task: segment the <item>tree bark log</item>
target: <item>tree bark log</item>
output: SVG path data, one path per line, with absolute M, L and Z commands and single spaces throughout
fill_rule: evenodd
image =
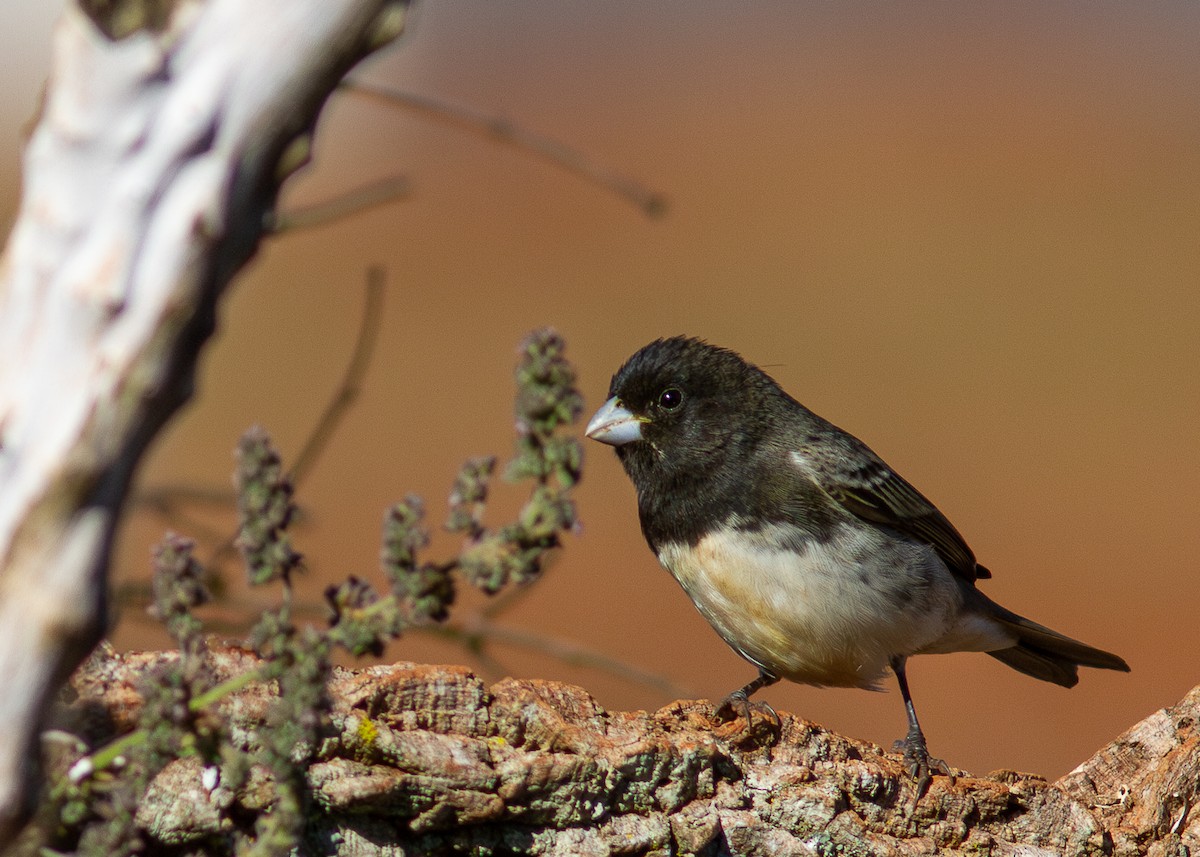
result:
M 1200 813 L 1192 811 L 1200 790 L 1200 687 L 1172 708 L 1154 713 L 1058 782 L 1013 772 L 937 778 L 919 799 L 899 757 L 784 713 L 779 741 L 767 746 L 747 742 L 740 724 L 712 725 L 708 703 L 678 701 L 656 712 L 606 712 L 582 689 L 549 681 L 505 679 L 489 687 L 464 668 L 399 664 L 335 671 L 328 687 L 333 703 L 329 732 L 306 776 L 313 806 L 306 843 L 313 852 L 358 855 L 466 853 L 524 853 L 544 855 L 672 854 L 889 855 L 907 854 L 1088 855 L 1184 855 L 1200 849 Z M 164 769 L 140 804 L 138 819 L 154 846 L 203 848 L 228 832 L 234 818 L 252 818 L 269 807 L 271 790 L 262 771 L 236 795 L 219 784 L 206 786 L 199 763 L 181 759 Z M 78 697 L 68 709 L 67 729 L 104 722 L 110 731 L 130 728 L 141 705 L 135 689 L 140 676 L 176 653 L 117 655 L 101 650 L 71 682 Z M 249 754 L 274 690 L 256 684 L 221 702 L 220 713 Z M 222 680 L 258 665 L 241 649 L 211 651 L 212 664 Z
M 140 455 L 165 421 L 191 394 L 195 359 L 213 327 L 216 300 L 229 280 L 255 251 L 282 180 L 306 161 L 312 126 L 325 99 L 352 65 L 401 31 L 404 0 L 178 0 L 170 2 L 92 4 L 109 10 L 142 10 L 159 30 L 140 29 L 119 39 L 110 38 L 80 6 L 69 5 L 55 32 L 53 68 L 39 119 L 25 150 L 24 197 L 0 269 L 0 636 L 0 842 L 5 840 L 29 810 L 39 729 L 45 702 L 102 634 L 109 548 L 116 518 Z

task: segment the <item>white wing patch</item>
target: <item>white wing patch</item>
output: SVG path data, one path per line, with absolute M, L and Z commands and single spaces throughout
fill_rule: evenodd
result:
M 797 450 L 793 450 L 790 454 L 791 461 L 800 469 L 807 472 L 812 472 L 813 468 L 807 456 Z

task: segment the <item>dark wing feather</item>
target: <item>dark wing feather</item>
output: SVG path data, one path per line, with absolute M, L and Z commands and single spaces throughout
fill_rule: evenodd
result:
M 952 572 L 970 582 L 992 576 L 988 570 L 977 563 L 973 553 L 963 538 L 945 516 L 913 486 L 893 471 L 866 446 L 844 434 L 843 441 L 851 455 L 838 455 L 801 449 L 800 453 L 821 488 L 846 509 L 864 520 L 891 527 L 933 547 Z

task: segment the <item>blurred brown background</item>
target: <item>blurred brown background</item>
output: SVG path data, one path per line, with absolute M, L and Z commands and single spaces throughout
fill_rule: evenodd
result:
M 334 99 L 321 124 L 315 163 L 285 194 L 293 207 L 399 171 L 413 180 L 412 198 L 329 226 L 271 241 L 225 301 L 219 334 L 204 358 L 200 393 L 151 451 L 140 484 L 227 485 L 236 437 L 253 422 L 265 424 L 286 456 L 295 454 L 334 387 L 353 346 L 366 265 L 381 261 L 390 273 L 382 340 L 359 403 L 299 495 L 309 515 L 299 537 L 309 568 L 300 588 L 314 604 L 326 582 L 354 573 L 377 580 L 378 525 L 385 507 L 411 490 L 426 495 L 435 522 L 457 465 L 470 454 L 510 450 L 513 348 L 527 330 L 550 323 L 566 335 L 591 410 L 603 400 L 610 373 L 636 348 L 658 335 L 698 334 L 763 364 L 801 401 L 864 439 L 943 508 L 996 576 L 984 589 L 1004 605 L 1129 659 L 1132 676 L 1088 671 L 1072 692 L 1024 678 L 981 654 L 917 659 L 909 674 L 933 751 L 972 771 L 1014 768 L 1059 776 L 1126 727 L 1195 686 L 1200 537 L 1195 521 L 1200 387 L 1196 371 L 1200 299 L 1200 6 L 1189 2 L 763 4 L 454 2 L 419 3 L 404 40 L 355 72 L 362 79 L 475 106 L 561 140 L 670 196 L 668 216 L 651 222 L 615 197 L 511 148 L 346 94 Z M 585 525 L 542 582 L 504 616 L 507 624 L 589 647 L 666 677 L 699 697 L 719 697 L 754 675 L 709 629 L 646 548 L 638 531 L 633 492 L 610 450 L 591 443 L 578 502 Z M 0 223 L 7 229 L 18 203 L 20 134 L 46 71 L 53 3 L 17 0 L 0 8 L 0 51 L 8 58 L 0 130 Z M 849 734 L 887 744 L 904 732 L 900 696 L 784 685 L 763 694 L 777 706 Z M 510 673 L 580 682 L 610 708 L 660 707 L 668 693 L 504 646 L 494 651 Z M 115 563 L 119 582 L 142 580 L 164 520 L 141 512 L 126 527 Z M 461 649 L 414 634 L 388 652 L 394 658 L 466 661 Z M 137 608 L 127 607 L 113 636 L 121 647 L 165 644 Z M 244 614 L 269 595 L 232 589 L 233 614 Z

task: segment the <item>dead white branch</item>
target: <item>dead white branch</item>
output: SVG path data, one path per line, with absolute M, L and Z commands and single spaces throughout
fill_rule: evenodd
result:
M 310 130 L 326 97 L 352 65 L 401 31 L 404 0 L 180 0 L 161 32 L 143 30 L 113 41 L 79 8 L 71 4 L 56 28 L 52 74 L 39 120 L 25 152 L 23 201 L 0 268 L 0 683 L 0 841 L 5 841 L 28 807 L 39 726 L 45 701 L 103 631 L 108 544 L 134 468 L 151 437 L 190 394 L 195 357 L 212 328 L 216 300 L 228 281 L 256 249 L 280 182 L 306 160 Z

